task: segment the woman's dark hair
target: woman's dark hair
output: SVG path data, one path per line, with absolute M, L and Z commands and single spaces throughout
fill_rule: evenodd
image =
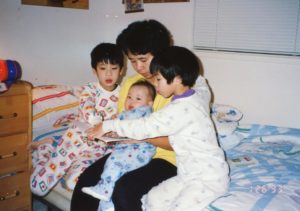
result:
M 118 46 L 120 46 L 126 55 L 128 55 L 128 51 L 135 55 L 151 53 L 153 55 L 165 48 L 169 47 L 173 44 L 172 37 L 170 33 L 164 25 L 159 22 L 155 20 L 149 19 L 151 20 L 137 21 L 129 24 L 127 28 L 122 31 L 117 38 L 116 42 Z
M 121 48 L 114 44 L 110 43 L 100 43 L 93 49 L 90 55 L 91 55 L 91 64 L 92 68 L 96 69 L 99 62 L 108 63 L 116 65 L 119 65 L 120 68 L 123 68 L 124 64 L 124 55 L 121 49 Z
M 200 61 L 196 55 L 189 50 L 183 47 L 176 46 L 172 46 L 157 54 L 152 60 L 150 66 L 150 71 L 152 75 L 158 72 L 166 79 L 169 85 L 174 79 L 177 76 L 181 77 L 183 85 L 191 87 L 194 85 L 200 73 Z

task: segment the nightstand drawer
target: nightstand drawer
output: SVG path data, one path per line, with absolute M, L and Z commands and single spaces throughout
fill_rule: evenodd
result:
M 1 96 L 0 111 L 0 136 L 3 135 L 14 133 L 25 132 L 28 130 L 29 124 L 29 120 L 28 122 L 30 111 L 29 113 L 28 96 L 26 95 L 15 95 L 13 96 Z
M 25 81 L 19 80 L 12 84 L 8 91 L 0 94 L 0 211 L 17 211 L 26 210 L 31 211 L 32 209 L 31 203 L 30 178 L 31 158 L 30 153 L 27 149 L 27 145 L 32 141 L 32 85 Z
M 29 153 L 26 148 L 28 143 L 28 138 L 26 133 L 22 133 L 24 134 L 19 134 L 3 137 L 0 136 L 0 175 L 10 172 L 13 172 L 21 170 L 27 170 L 29 169 L 28 165 L 29 161 Z
M 11 210 L 30 210 L 31 208 L 27 206 L 31 204 L 31 199 L 30 195 L 31 193 L 29 190 L 29 176 L 28 172 L 24 172 L 18 174 L 1 178 L 0 176 L 0 210 L 6 211 Z

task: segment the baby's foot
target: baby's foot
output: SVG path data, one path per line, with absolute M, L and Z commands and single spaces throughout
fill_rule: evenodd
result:
M 28 144 L 27 149 L 32 151 L 37 149 L 40 145 L 45 144 L 47 143 L 52 144 L 54 140 L 51 138 L 44 138 L 46 139 L 42 139 L 41 141 L 32 142 Z
M 109 201 L 109 198 L 105 195 L 100 194 L 99 192 L 99 188 L 96 187 L 98 186 L 93 186 L 89 187 L 84 187 L 82 188 L 82 192 L 83 192 L 94 197 L 95 198 L 105 201 Z

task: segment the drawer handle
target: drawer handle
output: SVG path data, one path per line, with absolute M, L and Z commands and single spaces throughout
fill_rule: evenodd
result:
M 17 155 L 17 152 L 13 152 L 13 153 L 2 155 L 0 155 L 0 159 L 3 159 L 13 157 Z
M 0 119 L 9 119 L 17 117 L 19 115 L 16 113 L 11 113 L 13 114 L 4 115 L 0 115 Z
M 4 196 L 0 196 L 0 201 L 2 201 L 12 198 L 16 197 L 21 194 L 20 193 L 19 191 L 15 191 L 12 193 L 8 193 Z

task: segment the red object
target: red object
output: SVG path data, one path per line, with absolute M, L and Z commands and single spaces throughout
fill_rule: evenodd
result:
M 7 65 L 5 60 L 1 60 L 0 58 L 0 81 L 6 81 L 8 78 L 8 70 Z

